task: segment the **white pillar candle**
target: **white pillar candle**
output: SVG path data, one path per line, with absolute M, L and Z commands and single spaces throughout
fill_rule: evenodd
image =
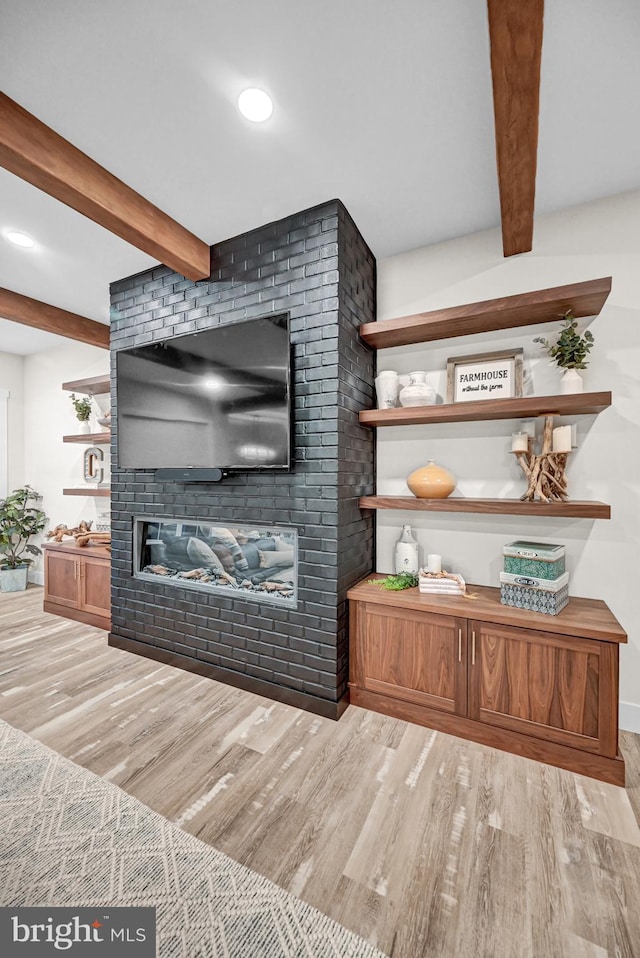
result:
M 553 429 L 553 436 L 552 451 L 555 453 L 567 453 L 571 451 L 572 446 L 571 425 L 564 426 L 560 426 Z
M 427 570 L 429 573 L 436 574 L 442 572 L 441 556 L 436 554 L 428 554 L 427 559 Z
M 529 435 L 525 432 L 512 433 L 511 452 L 524 451 L 528 450 Z

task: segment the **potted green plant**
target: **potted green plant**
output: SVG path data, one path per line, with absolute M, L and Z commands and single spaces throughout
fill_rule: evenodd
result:
M 91 402 L 89 398 L 85 397 L 78 399 L 73 392 L 70 397 L 78 419 L 80 423 L 81 431 L 86 432 L 90 432 L 90 426 L 89 421 L 92 410 Z
M 34 504 L 43 498 L 29 484 L 9 494 L 6 499 L 0 501 L 0 592 L 14 592 L 26 589 L 28 568 L 33 560 L 29 556 L 41 555 L 41 550 L 30 542 L 32 537 L 43 531 L 47 520 L 45 513 Z
M 556 365 L 564 371 L 559 391 L 564 394 L 583 392 L 583 382 L 578 370 L 587 369 L 588 355 L 594 343 L 594 337 L 588 329 L 582 335 L 578 331 L 578 322 L 572 314 L 572 310 L 567 310 L 563 317 L 563 326 L 555 344 L 542 337 L 536 337 L 533 341 L 540 344 L 548 353 Z

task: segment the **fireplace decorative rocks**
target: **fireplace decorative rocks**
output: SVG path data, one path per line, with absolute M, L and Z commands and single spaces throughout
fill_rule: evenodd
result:
M 373 570 L 374 514 L 359 509 L 358 498 L 374 490 L 374 438 L 371 430 L 359 424 L 358 411 L 373 406 L 374 352 L 359 338 L 359 325 L 375 320 L 375 259 L 341 202 L 333 200 L 211 247 L 212 276 L 196 284 L 162 265 L 111 285 L 112 421 L 112 625 L 109 644 L 335 718 L 346 705 L 348 666 L 347 590 Z M 291 469 L 231 473 L 217 483 L 164 478 L 152 469 L 124 469 L 117 464 L 117 394 L 116 359 L 118 351 L 268 314 L 289 316 L 291 359 Z M 200 580 L 141 571 L 148 565 L 173 565 L 141 552 L 137 520 L 150 524 L 173 521 L 188 527 L 211 526 L 228 530 L 296 532 L 294 596 L 257 596 L 250 587 L 228 588 Z M 175 569 L 176 573 L 213 568 L 195 559 L 192 569 Z M 147 539 L 161 537 L 153 527 Z
M 153 517 L 134 519 L 134 576 L 139 579 L 187 588 L 206 593 L 215 592 L 232 597 L 236 594 L 244 599 L 270 603 L 295 608 L 297 584 L 297 532 L 294 528 L 250 525 L 226 527 L 202 520 L 188 521 Z

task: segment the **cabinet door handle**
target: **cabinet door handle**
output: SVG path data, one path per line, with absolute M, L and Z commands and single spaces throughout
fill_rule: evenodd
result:
M 462 662 L 462 630 L 460 627 L 458 630 L 458 662 Z
M 475 666 L 476 650 L 476 636 L 475 631 L 472 631 L 472 666 Z

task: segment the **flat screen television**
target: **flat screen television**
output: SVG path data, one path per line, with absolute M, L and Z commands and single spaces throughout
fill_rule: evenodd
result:
M 214 470 L 286 469 L 290 467 L 290 345 L 288 316 L 281 315 L 220 325 L 207 330 L 118 351 L 116 361 L 117 393 L 117 460 L 122 469 L 160 469 L 168 478 L 192 476 L 199 479 L 218 478 Z

